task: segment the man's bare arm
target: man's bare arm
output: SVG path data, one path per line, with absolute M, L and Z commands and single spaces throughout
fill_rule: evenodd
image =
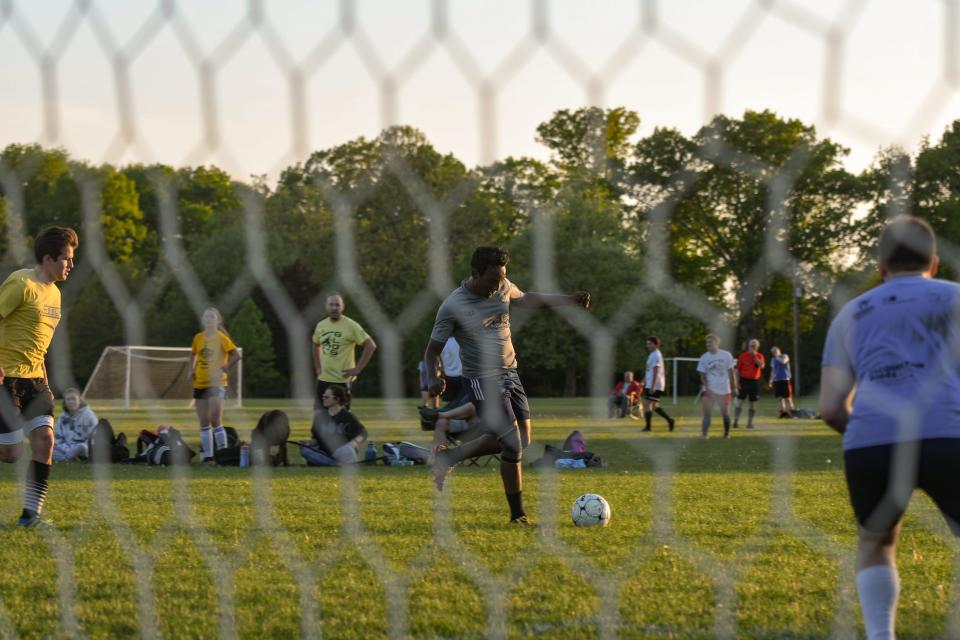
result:
M 851 373 L 845 369 L 827 366 L 821 369 L 821 387 L 819 401 L 819 409 L 822 419 L 832 428 L 839 433 L 844 433 L 849 419 L 853 398 L 855 394 L 855 381 Z

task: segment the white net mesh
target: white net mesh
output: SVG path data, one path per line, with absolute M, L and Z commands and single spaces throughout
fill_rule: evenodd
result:
M 112 344 L 178 344 L 194 333 L 204 308 L 216 304 L 245 353 L 245 382 L 263 396 L 291 395 L 294 421 L 309 422 L 314 383 L 310 335 L 331 288 L 339 289 L 380 347 L 357 395 L 382 398 L 370 419 L 394 439 L 423 439 L 404 401 L 438 303 L 467 272 L 469 249 L 478 244 L 507 243 L 513 256 L 511 276 L 531 291 L 593 291 L 596 308 L 513 313 L 519 356 L 537 365 L 525 379 L 533 396 L 582 391 L 592 399 L 586 421 L 604 419 L 612 373 L 638 361 L 650 327 L 679 353 L 697 355 L 708 330 L 728 345 L 758 332 L 789 345 L 795 371 L 815 380 L 829 314 L 871 281 L 867 257 L 880 222 L 916 201 L 946 236 L 941 254 L 956 273 L 950 171 L 936 173 L 934 159 L 953 167 L 952 137 L 921 145 L 929 164 L 892 144 L 912 148 L 954 105 L 957 3 L 942 2 L 924 34 L 900 34 L 926 6 L 898 16 L 888 3 L 847 2 L 837 7 L 764 1 L 724 7 L 645 2 L 576 9 L 556 3 L 333 3 L 278 9 L 279 3 L 32 3 L 0 0 L 0 64 L 9 78 L 0 101 L 5 144 L 15 142 L 0 159 L 3 267 L 30 264 L 30 241 L 42 224 L 70 224 L 82 232 L 78 266 L 63 288 L 65 314 L 47 365 L 58 388 L 85 383 L 92 398 L 185 398 L 182 360 L 106 348 Z M 563 529 L 573 483 L 551 468 L 528 480 L 542 526 L 505 571 L 481 522 L 503 516 L 469 498 L 496 478 L 466 475 L 441 494 L 403 484 L 405 511 L 431 512 L 432 521 L 400 520 L 427 541 L 398 551 L 390 529 L 368 515 L 395 485 L 350 466 L 318 483 L 260 467 L 223 491 L 249 497 L 208 506 L 193 496 L 215 480 L 191 467 L 141 482 L 156 513 L 142 519 L 120 469 L 100 465 L 52 488 L 51 499 L 88 506 L 81 526 L 45 531 L 43 541 L 53 558 L 44 595 L 56 603 L 55 630 L 21 612 L 34 601 L 0 592 L 0 636 L 97 635 L 85 570 L 97 554 L 120 558 L 126 574 L 109 583 L 127 595 L 127 635 L 178 637 L 181 598 L 203 599 L 216 635 L 386 636 L 777 636 L 856 635 L 852 522 L 840 529 L 818 512 L 818 490 L 837 482 L 834 443 L 801 450 L 789 433 L 768 438 L 744 460 L 711 462 L 729 473 L 717 491 L 748 493 L 753 510 L 715 517 L 743 519 L 743 534 L 726 548 L 711 541 L 691 504 L 704 504 L 678 476 L 706 472 L 689 464 L 694 440 L 614 437 L 641 470 L 623 469 L 622 491 L 648 497 L 636 513 L 622 514 L 621 555 L 600 559 Z M 789 628 L 792 603 L 766 604 L 753 572 L 793 554 L 823 566 L 816 627 Z M 923 543 L 941 557 L 942 636 L 960 637 L 956 544 L 925 502 L 915 512 Z M 657 570 L 701 586 L 702 614 L 694 625 L 643 597 Z M 586 608 L 540 622 L 538 607 L 562 606 L 523 587 L 546 570 L 557 583 L 576 577 Z M 459 630 L 419 624 L 420 611 L 472 604 L 480 611 Z M 438 603 L 418 591 L 441 568 L 459 577 L 462 602 Z M 432 132 L 472 130 L 471 142 L 451 142 L 474 169 L 429 145 L 424 135 L 401 122 Z M 866 60 L 890 91 L 865 105 L 846 97 L 871 74 L 846 72 Z M 263 583 L 289 594 L 292 629 L 257 607 Z M 337 595 L 372 608 L 358 629 L 329 605 Z M 209 589 L 200 594 L 178 592 L 178 553 Z M 184 417 L 169 406 L 149 404 L 135 416 L 149 426 Z M 693 396 L 689 363 L 673 358 L 672 390 Z M 363 571 L 371 591 L 340 593 L 343 571 Z M 918 98 L 873 120 L 873 109 L 901 92 Z M 6 475 L 1 503 L 6 513 L 19 504 L 18 482 Z M 816 121 L 818 128 L 764 111 L 717 117 L 758 105 Z M 845 152 L 826 132 L 852 146 L 863 173 L 844 169 Z M 750 83 L 771 87 L 759 105 L 741 103 Z M 892 27 L 875 56 L 858 38 Z M 751 607 L 776 609 L 784 623 L 752 618 Z M 252 426 L 264 404 L 232 414 Z M 542 114 L 518 106 L 541 99 L 552 101 Z M 564 111 L 539 128 L 551 112 L 584 101 L 592 107 Z M 513 140 L 542 141 L 539 157 Z M 629 110 L 604 106 L 641 104 L 644 124 Z M 273 111 L 262 98 L 280 95 L 282 107 Z M 315 553 L 318 538 L 338 542 Z

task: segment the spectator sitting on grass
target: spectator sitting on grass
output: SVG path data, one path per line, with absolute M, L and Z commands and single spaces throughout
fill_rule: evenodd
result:
M 55 443 L 53 453 L 53 462 L 64 462 L 77 459 L 86 459 L 89 454 L 89 441 L 98 421 L 97 416 L 82 400 L 80 391 L 76 388 L 69 388 L 64 392 L 63 401 L 63 411 L 57 418 L 54 431 Z
M 358 462 L 359 452 L 367 438 L 367 431 L 361 422 L 344 406 L 349 403 L 350 397 L 346 388 L 340 385 L 330 385 L 322 393 L 321 402 L 329 417 L 325 419 L 315 416 L 311 429 L 312 440 L 301 442 L 301 454 L 309 465 L 332 465 Z

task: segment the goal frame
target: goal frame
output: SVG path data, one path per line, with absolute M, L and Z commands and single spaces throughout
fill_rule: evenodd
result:
M 672 405 L 678 405 L 678 362 L 691 362 L 698 363 L 700 358 L 688 357 L 672 357 L 666 359 L 672 363 L 671 367 L 672 389 Z
M 124 408 L 129 410 L 131 392 L 133 351 L 138 349 L 154 351 L 190 353 L 191 349 L 187 347 L 170 347 L 143 345 L 107 345 L 103 350 L 94 368 L 83 389 L 83 396 L 85 397 L 91 383 L 95 378 L 109 351 L 114 350 L 125 353 L 126 363 L 123 396 Z M 236 389 L 236 397 L 237 407 L 243 407 L 243 386 L 242 347 L 236 347 L 241 356 L 237 364 L 236 374 L 237 378 Z

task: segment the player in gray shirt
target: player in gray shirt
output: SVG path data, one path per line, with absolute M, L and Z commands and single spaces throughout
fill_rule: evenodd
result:
M 443 382 L 434 373 L 441 352 L 447 339 L 452 336 L 459 341 L 467 396 L 488 430 L 487 434 L 456 447 L 441 448 L 434 463 L 434 479 L 438 489 L 442 489 L 444 480 L 450 468 L 462 460 L 484 455 L 500 454 L 500 471 L 513 524 L 530 524 L 523 507 L 521 461 L 523 448 L 530 443 L 531 425 L 528 401 L 517 371 L 517 359 L 511 337 L 509 309 L 511 302 L 526 307 L 576 305 L 589 308 L 590 293 L 558 294 L 525 293 L 506 278 L 506 266 L 510 258 L 506 250 L 489 246 L 476 248 L 471 260 L 471 275 L 441 303 L 424 357 L 429 375 L 428 385 L 432 394 L 443 393 Z

